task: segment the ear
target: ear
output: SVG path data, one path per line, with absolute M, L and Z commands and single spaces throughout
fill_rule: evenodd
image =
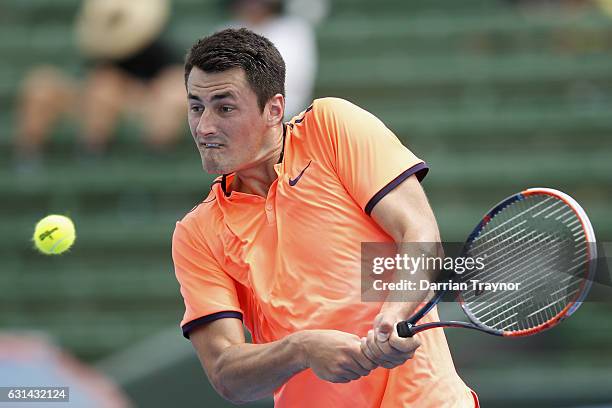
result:
M 282 122 L 284 115 L 285 101 L 284 96 L 280 94 L 276 94 L 268 100 L 265 110 L 266 116 L 266 120 L 269 126 L 275 126 Z

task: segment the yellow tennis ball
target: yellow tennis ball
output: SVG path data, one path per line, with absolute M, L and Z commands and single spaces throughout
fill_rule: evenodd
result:
M 36 225 L 33 238 L 36 248 L 41 252 L 48 255 L 55 255 L 63 253 L 72 246 L 76 238 L 75 228 L 71 219 L 65 216 L 59 215 L 49 215 L 39 221 Z

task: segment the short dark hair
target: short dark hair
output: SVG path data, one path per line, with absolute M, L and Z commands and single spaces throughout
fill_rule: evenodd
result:
M 251 87 L 257 96 L 259 106 L 262 111 L 270 98 L 277 94 L 285 95 L 285 64 L 279 52 L 270 40 L 245 28 L 238 29 L 226 29 L 200 39 L 188 51 L 185 62 L 185 85 L 193 68 L 196 67 L 206 72 L 219 72 L 234 68 L 242 68 Z

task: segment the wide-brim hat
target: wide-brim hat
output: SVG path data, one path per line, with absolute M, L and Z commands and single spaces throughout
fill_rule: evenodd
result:
M 121 59 L 129 56 L 143 49 L 157 39 L 165 27 L 170 15 L 170 0 L 85 0 L 77 18 L 76 29 L 77 44 L 82 53 L 91 58 L 102 59 Z

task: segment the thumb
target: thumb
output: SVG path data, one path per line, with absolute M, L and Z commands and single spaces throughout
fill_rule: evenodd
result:
M 381 313 L 377 318 L 375 322 L 375 334 L 378 341 L 382 342 L 386 342 L 392 334 L 396 320 L 394 314 L 385 313 Z

